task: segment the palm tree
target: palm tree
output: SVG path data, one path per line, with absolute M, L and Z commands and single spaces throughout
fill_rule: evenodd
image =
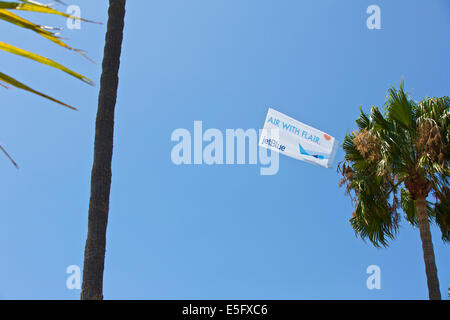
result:
M 448 97 L 428 98 L 416 103 L 403 90 L 403 80 L 399 89 L 392 87 L 388 94 L 385 113 L 381 113 L 377 107 L 372 107 L 370 116 L 362 111 L 356 122 L 358 130 L 346 135 L 343 145 L 345 159 L 338 167 L 338 171 L 342 174 L 341 185 L 345 185 L 347 193 L 355 205 L 355 210 L 350 222 L 356 233 L 363 239 L 367 239 L 377 247 L 387 247 L 390 239 L 394 239 L 397 233 L 400 219 L 398 208 L 402 209 L 409 223 L 419 228 L 430 299 L 441 299 L 434 251 L 430 230 L 430 221 L 438 224 L 442 232 L 442 239 L 446 242 L 450 242 L 450 192 L 448 184 L 450 150 L 448 145 L 450 138 L 449 127 L 450 123 L 449 112 L 450 101 Z
M 82 51 L 72 48 L 61 40 L 57 33 L 52 32 L 53 28 L 41 26 L 19 16 L 12 11 L 24 11 L 48 14 L 53 15 L 58 15 L 66 18 L 79 19 L 88 22 L 93 22 L 87 20 L 72 16 L 35 1 L 25 0 L 21 0 L 21 2 L 4 1 L 0 1 L 0 20 L 12 24 L 16 26 L 33 32 L 42 37 L 47 39 L 60 46 L 76 52 L 88 58 Z M 0 41 L 0 50 L 29 59 L 34 61 L 60 70 L 90 85 L 95 85 L 90 79 L 72 70 L 53 60 L 9 44 Z M 11 86 L 27 91 L 45 98 L 71 109 L 76 110 L 76 108 L 49 96 L 39 91 L 35 90 L 14 78 L 1 72 L 0 73 L 0 86 L 7 89 Z M 0 144 L 0 149 L 17 168 L 17 165 L 12 158 Z
M 94 150 L 94 159 L 91 178 L 91 191 L 88 222 L 88 231 L 85 249 L 81 300 L 103 300 L 103 277 L 106 243 L 106 232 L 108 219 L 111 178 L 111 165 L 113 149 L 114 115 L 118 85 L 118 76 L 123 35 L 126 0 L 109 0 L 109 15 L 107 29 L 98 106 Z

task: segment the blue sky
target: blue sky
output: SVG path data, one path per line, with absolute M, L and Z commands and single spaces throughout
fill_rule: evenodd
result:
M 373 105 L 382 106 L 389 87 L 404 78 L 407 91 L 415 98 L 449 95 L 450 3 L 446 0 L 418 1 L 247 0 L 135 1 L 128 2 L 116 116 L 116 128 L 110 212 L 103 295 L 108 299 L 427 299 L 428 295 L 419 232 L 403 220 L 398 237 L 388 249 L 377 249 L 357 238 L 348 222 L 352 211 L 351 202 L 338 185 L 336 169 L 326 169 L 281 156 L 278 175 L 261 177 L 258 165 L 175 166 L 170 159 L 172 131 L 178 128 L 193 129 L 193 120 L 202 120 L 204 128 L 261 128 L 269 106 L 334 136 L 341 141 L 347 132 L 355 128 L 360 104 L 367 110 Z M 90 87 L 57 71 L 5 53 L 0 53 L 1 71 L 78 107 L 80 111 L 74 112 L 19 90 L 0 90 L 0 141 L 20 164 L 20 171 L 15 170 L 4 157 L 0 157 L 0 257 L 0 299 L 78 299 L 80 291 L 66 289 L 66 268 L 70 265 L 83 265 L 98 87 Z M 29 32 L 19 30 L 2 22 L 1 40 L 64 62 L 99 83 L 106 25 L 82 24 L 82 30 L 64 30 L 63 34 L 74 47 L 86 50 L 96 65 Z M 449 247 L 441 242 L 439 230 L 433 225 L 432 231 L 442 296 L 446 299 L 450 276 Z M 107 23 L 106 1 L 74 0 L 70 3 L 79 5 L 85 18 Z M 382 30 L 368 30 L 366 8 L 374 3 L 381 7 Z M 370 264 L 381 267 L 381 290 L 368 290 L 366 269 Z M 65 26 L 65 19 L 26 14 L 29 19 L 48 25 Z M 342 160 L 343 152 L 339 150 L 336 161 Z

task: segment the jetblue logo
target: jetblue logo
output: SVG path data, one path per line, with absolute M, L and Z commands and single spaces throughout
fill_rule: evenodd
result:
M 276 149 L 281 151 L 285 151 L 286 147 L 286 146 L 280 144 L 277 140 L 264 137 L 262 139 L 262 144 L 265 144 Z

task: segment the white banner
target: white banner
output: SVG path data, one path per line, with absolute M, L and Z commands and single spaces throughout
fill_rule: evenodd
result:
M 327 168 L 331 168 L 338 148 L 338 141 L 333 137 L 321 131 L 311 127 L 281 113 L 273 109 L 269 108 L 263 129 L 260 137 L 259 146 L 264 147 L 288 156 L 297 159 L 321 166 Z

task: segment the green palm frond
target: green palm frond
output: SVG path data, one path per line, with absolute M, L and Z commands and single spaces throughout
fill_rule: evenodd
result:
M 390 118 L 397 121 L 402 125 L 409 128 L 413 125 L 412 109 L 413 109 L 414 102 L 409 99 L 403 88 L 403 81 L 402 81 L 398 90 L 394 87 L 391 87 L 386 101 L 386 108 L 388 112 Z
M 371 117 L 373 120 L 373 125 L 378 127 L 379 129 L 386 130 L 392 130 L 392 126 L 391 125 L 384 117 L 377 107 L 372 107 L 371 110 Z
M 392 193 L 391 189 L 381 178 L 369 173 L 369 176 L 357 174 L 352 183 L 353 187 L 356 191 L 356 210 L 350 222 L 358 236 L 365 240 L 367 239 L 377 247 L 384 246 L 388 246 L 389 240 L 394 239 L 396 235 L 398 228 L 399 217 L 396 210 L 396 207 L 389 203 L 389 199 Z
M 355 121 L 359 129 L 359 130 L 368 129 L 369 129 L 370 125 L 371 125 L 371 121 L 368 115 L 363 111 L 362 106 L 360 106 L 360 114 L 359 118 Z
M 435 216 L 436 222 L 441 229 L 442 237 L 443 241 L 450 243 L 450 190 L 447 188 L 445 192 L 438 197 L 438 202 L 435 207 Z
M 401 191 L 401 207 L 404 213 L 405 213 L 406 219 L 409 223 L 415 226 L 417 226 L 416 206 L 414 201 L 411 198 L 409 192 L 406 188 L 402 188 Z

